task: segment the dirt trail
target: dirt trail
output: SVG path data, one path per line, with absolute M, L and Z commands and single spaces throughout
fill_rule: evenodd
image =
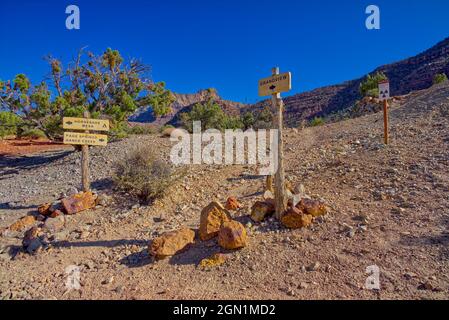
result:
M 421 93 L 405 105 L 391 110 L 391 146 L 382 146 L 382 113 L 318 127 L 286 131 L 285 148 L 287 176 L 296 184 L 302 183 L 309 194 L 328 203 L 332 209 L 329 215 L 319 219 L 308 229 L 286 230 L 274 222 L 248 225 L 251 204 L 262 197 L 264 178 L 256 176 L 256 168 L 249 166 L 190 166 L 186 176 L 167 191 L 167 195 L 150 206 L 137 206 L 133 199 L 115 196 L 116 202 L 105 208 L 100 208 L 68 217 L 65 228 L 51 249 L 32 256 L 20 251 L 21 233 L 0 237 L 1 247 L 12 246 L 13 260 L 6 249 L 0 250 L 0 296 L 7 299 L 40 298 L 75 299 L 387 299 L 448 299 L 449 293 L 449 86 L 438 86 Z M 43 157 L 35 155 L 25 163 L 9 158 L 4 159 L 0 173 L 0 227 L 5 227 L 43 202 L 54 200 L 59 194 L 79 185 L 79 153 L 56 152 Z M 236 196 L 244 206 L 234 216 L 249 227 L 249 245 L 240 251 L 228 253 L 227 263 L 208 272 L 198 267 L 199 260 L 221 250 L 215 240 L 204 242 L 198 241 L 188 250 L 169 259 L 154 262 L 148 257 L 147 247 L 149 240 L 165 231 L 176 229 L 183 225 L 198 228 L 200 210 L 214 199 L 225 201 L 228 196 Z M 167 159 L 171 145 L 168 139 L 152 135 L 133 137 L 110 145 L 104 149 L 93 149 L 92 178 L 95 189 L 112 195 L 110 180 L 112 161 L 123 156 L 127 149 L 145 143 L 156 146 L 154 151 Z M 66 270 L 71 264 L 81 268 L 81 290 L 66 292 Z M 381 290 L 365 289 L 366 267 L 379 266 Z

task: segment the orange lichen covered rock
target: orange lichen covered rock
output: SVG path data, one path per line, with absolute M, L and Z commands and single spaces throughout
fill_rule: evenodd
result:
M 91 208 L 95 206 L 96 196 L 91 192 L 81 192 L 71 196 L 63 199 L 62 202 L 64 209 L 68 215 L 76 214 L 77 213 Z
M 225 254 L 220 253 L 216 253 L 211 256 L 207 258 L 201 260 L 200 264 L 200 267 L 205 268 L 210 268 L 218 266 L 224 264 L 226 260 L 226 258 Z
M 302 199 L 297 205 L 296 207 L 304 212 L 304 213 L 309 214 L 315 217 L 321 216 L 327 214 L 328 209 L 325 204 L 319 201 L 308 199 Z
M 284 214 L 281 218 L 281 223 L 286 227 L 292 229 L 297 229 L 309 226 L 312 223 L 313 217 L 312 215 L 306 214 L 299 209 L 295 207 L 290 207 Z
M 167 232 L 156 238 L 152 241 L 149 247 L 149 253 L 159 259 L 174 255 L 185 248 L 185 247 L 194 242 L 195 232 L 188 228 L 184 227 L 179 230 L 170 232 Z
M 9 230 L 14 231 L 21 231 L 28 227 L 32 225 L 36 222 L 36 218 L 33 216 L 26 216 L 21 218 L 9 226 Z
M 236 249 L 241 248 L 246 246 L 247 238 L 247 233 L 245 227 L 240 223 L 236 221 L 228 221 L 223 223 L 219 231 L 218 236 L 218 241 L 219 245 L 225 249 Z
M 252 220 L 256 222 L 260 222 L 264 220 L 267 217 L 271 215 L 275 212 L 275 205 L 273 200 L 267 200 L 265 201 L 257 201 L 252 207 L 250 216 Z
M 51 214 L 51 213 L 50 209 L 52 205 L 50 204 L 52 203 L 44 203 L 38 207 L 38 211 L 40 215 L 47 216 Z
M 201 240 L 205 241 L 211 239 L 217 235 L 222 223 L 232 220 L 228 211 L 218 202 L 212 202 L 202 210 L 200 220 L 199 235 Z
M 236 210 L 241 207 L 241 205 L 237 200 L 235 197 L 229 197 L 226 202 L 225 207 L 225 209 L 230 210 Z

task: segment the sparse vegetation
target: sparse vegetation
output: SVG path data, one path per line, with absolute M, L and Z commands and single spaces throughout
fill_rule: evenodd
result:
M 201 128 L 203 131 L 209 129 L 216 129 L 220 130 L 231 129 L 236 129 L 243 128 L 243 122 L 237 117 L 233 117 L 226 115 L 220 106 L 211 98 L 203 103 L 199 103 L 195 104 L 190 112 L 186 112 L 181 114 L 181 118 L 182 124 L 189 132 L 193 132 L 193 121 L 201 121 Z
M 133 58 L 126 63 L 118 51 L 108 48 L 103 54 L 97 55 L 80 51 L 76 59 L 65 67 L 60 61 L 50 56 L 46 58 L 50 67 L 50 85 L 56 89 L 51 91 L 45 81 L 34 86 L 25 74 L 19 74 L 11 81 L 0 81 L 0 108 L 16 115 L 22 119 L 21 126 L 40 130 L 51 139 L 61 138 L 62 132 L 61 124 L 63 116 L 82 116 L 84 110 L 88 110 L 93 118 L 107 118 L 112 121 L 112 137 L 126 136 L 126 132 L 120 132 L 124 128 L 123 123 L 136 109 L 142 106 L 151 105 L 156 116 L 161 116 L 170 112 L 170 108 L 174 98 L 163 82 L 153 83 L 146 77 L 149 68 Z
M 448 78 L 446 74 L 444 73 L 438 73 L 440 74 L 436 74 L 433 79 L 433 83 L 434 85 L 442 83 L 448 81 Z
M 36 139 L 42 139 L 46 138 L 46 136 L 44 132 L 40 130 L 35 128 L 30 128 L 32 129 L 26 129 L 21 132 L 20 135 L 21 138 Z
M 16 115 L 14 113 L 3 111 L 4 112 L 0 112 L 0 138 L 4 138 L 5 136 L 12 135 L 17 135 L 18 131 L 18 127 L 21 123 L 22 122 L 20 118 Z
M 163 195 L 166 190 L 173 182 L 176 174 L 173 170 L 168 162 L 158 158 L 154 155 L 153 148 L 148 146 L 148 147 L 137 148 L 126 155 L 125 158 L 115 163 L 115 167 L 114 182 L 118 189 L 125 191 L 136 197 L 145 203 L 147 203 Z
M 310 122 L 310 126 L 314 127 L 315 126 L 319 126 L 324 124 L 325 122 L 325 120 L 321 117 L 314 117 Z
M 387 80 L 387 78 L 385 74 L 381 72 L 377 72 L 377 73 L 372 76 L 373 75 L 368 75 L 364 81 L 360 84 L 360 88 L 359 88 L 361 96 L 364 97 L 368 96 L 371 97 L 378 97 L 379 94 L 378 85 L 380 81 Z

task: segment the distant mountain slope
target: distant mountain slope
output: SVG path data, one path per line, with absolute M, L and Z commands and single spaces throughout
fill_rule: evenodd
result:
M 413 91 L 425 89 L 431 86 L 435 74 L 445 72 L 449 77 L 449 37 L 421 54 L 395 63 L 385 65 L 373 70 L 373 73 L 379 71 L 384 72 L 390 80 L 392 95 L 403 95 Z M 297 126 L 302 120 L 325 115 L 351 107 L 360 97 L 358 88 L 364 77 L 339 84 L 320 88 L 307 92 L 286 97 L 283 99 L 286 106 L 285 111 L 285 123 L 290 126 Z M 176 100 L 172 107 L 172 113 L 159 119 L 154 117 L 151 107 L 140 108 L 130 119 L 131 121 L 161 124 L 169 123 L 174 124 L 178 123 L 180 113 L 188 111 L 196 103 L 206 101 L 208 94 L 212 96 L 224 110 L 227 114 L 241 114 L 247 111 L 254 111 L 262 108 L 266 105 L 271 105 L 270 100 L 265 100 L 253 105 L 246 105 L 241 103 L 223 100 L 213 88 L 192 94 L 175 94 Z
M 216 101 L 223 109 L 226 113 L 231 114 L 238 115 L 240 111 L 244 106 L 244 104 L 223 99 L 220 97 L 215 89 L 205 89 L 192 94 L 185 94 L 173 93 L 176 99 L 172 106 L 172 112 L 166 116 L 156 119 L 151 107 L 149 106 L 141 108 L 133 115 L 129 119 L 130 121 L 137 122 L 152 123 L 157 124 L 176 123 L 179 118 L 180 113 L 188 111 L 197 103 L 206 101 L 210 97 Z
M 390 80 L 391 86 L 391 91 L 393 95 L 403 95 L 413 91 L 425 89 L 431 86 L 435 74 L 443 72 L 449 75 L 449 37 L 433 47 L 418 55 L 398 62 L 382 66 L 374 70 L 373 73 L 380 71 L 385 73 Z M 336 111 L 345 109 L 351 106 L 360 98 L 359 91 L 359 86 L 365 77 L 362 78 L 346 82 L 342 84 L 323 87 L 307 92 L 287 97 L 284 98 L 286 124 L 293 126 L 297 126 L 301 120 L 317 116 L 325 115 Z M 262 108 L 266 105 L 271 103 L 268 99 L 247 108 L 248 110 Z

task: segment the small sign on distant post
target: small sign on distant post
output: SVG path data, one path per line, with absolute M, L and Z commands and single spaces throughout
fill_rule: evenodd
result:
M 278 167 L 275 176 L 275 200 L 276 216 L 279 220 L 282 214 L 287 208 L 287 201 L 285 189 L 285 175 L 283 161 L 283 102 L 280 93 L 291 90 L 291 74 L 290 72 L 279 74 L 279 68 L 276 67 L 272 69 L 272 76 L 270 77 L 259 80 L 258 87 L 259 96 L 267 96 L 271 95 L 273 107 L 277 110 L 277 115 L 274 120 L 274 124 L 278 131 L 278 151 L 277 149 Z
M 88 111 L 84 111 L 84 118 L 64 117 L 63 120 L 63 129 L 80 130 L 84 132 L 64 132 L 64 137 L 63 144 L 81 145 L 82 151 L 81 166 L 82 164 L 82 183 L 83 191 L 86 192 L 90 190 L 89 171 L 89 145 L 98 146 L 107 146 L 107 135 L 101 134 L 93 134 L 89 133 L 89 130 L 100 131 L 109 131 L 109 120 L 95 119 L 89 119 L 90 115 Z
M 388 145 L 389 141 L 388 118 L 388 100 L 390 97 L 390 85 L 388 80 L 385 80 L 378 83 L 379 93 L 379 100 L 383 102 L 383 106 L 384 126 L 384 142 L 387 146 Z
M 386 81 L 379 82 L 378 87 L 379 85 L 379 99 L 380 101 L 384 101 L 390 98 L 390 87 L 389 82 L 388 80 L 384 80 Z

